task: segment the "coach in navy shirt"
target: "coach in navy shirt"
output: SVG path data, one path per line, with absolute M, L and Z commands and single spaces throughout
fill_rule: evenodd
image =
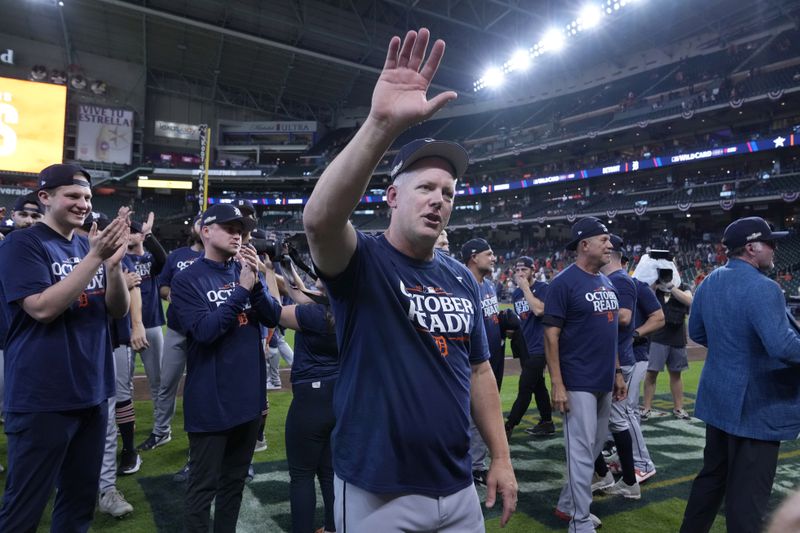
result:
M 0 517 L 0 532 L 35 531 L 53 488 L 57 485 L 51 527 L 53 531 L 88 531 L 93 516 L 106 431 L 107 399 L 114 395 L 114 376 L 111 341 L 107 324 L 108 316 L 119 319 L 128 312 L 129 294 L 120 264 L 129 235 L 127 207 L 120 209 L 119 215 L 100 233 L 94 224 L 88 238 L 75 234 L 91 210 L 90 175 L 78 166 L 57 164 L 44 169 L 39 176 L 39 198 L 46 210 L 43 222 L 11 234 L 0 251 L 0 282 L 9 323 L 5 349 L 5 402 L 9 465 Z
M 505 524 L 516 506 L 517 489 L 504 432 L 496 381 L 490 368 L 477 283 L 464 265 L 433 249 L 452 212 L 456 182 L 469 164 L 466 150 L 454 143 L 421 138 L 401 148 L 391 167 L 392 184 L 387 188 L 387 202 L 392 211 L 388 231 L 374 238 L 357 232 L 348 220 L 387 149 L 404 130 L 430 116 L 456 95 L 447 91 L 428 101 L 425 94 L 444 51 L 444 42 L 436 41 L 427 62 L 423 62 L 430 34 L 425 28 L 391 40 L 385 66 L 375 89 L 370 113 L 359 131 L 321 176 L 304 211 L 304 224 L 315 264 L 328 289 L 334 313 L 341 363 L 333 401 L 337 421 L 333 436 L 336 530 L 341 531 L 431 530 L 469 532 L 484 530 L 482 513 L 471 477 L 468 433 L 470 411 L 493 456 L 487 480 L 487 507 L 494 504 L 497 490 L 502 493 L 504 509 L 501 524 Z
M 625 399 L 626 386 L 620 370 L 615 376 L 615 368 L 620 369 L 617 357 L 619 300 L 617 291 L 608 278 L 599 271 L 610 262 L 612 246 L 607 228 L 595 217 L 587 217 L 576 222 L 571 230 L 573 238 L 566 248 L 577 252 L 577 260 L 552 280 L 545 302 L 543 322 L 545 326 L 545 352 L 552 385 L 553 407 L 564 414 L 564 427 L 568 475 L 555 512 L 562 518 L 570 520 L 571 531 L 594 531 L 600 521 L 590 513 L 591 491 L 594 460 L 601 451 L 607 431 L 612 399 Z
M 186 531 L 208 531 L 210 527 L 210 505 L 216 498 L 214 531 L 235 531 L 245 480 L 252 456 L 265 399 L 265 363 L 261 334 L 261 324 L 274 328 L 280 318 L 281 306 L 267 291 L 259 275 L 255 250 L 242 246 L 242 234 L 253 230 L 254 220 L 243 216 L 238 208 L 224 203 L 207 208 L 202 217 L 202 231 L 206 254 L 174 277 L 171 288 L 172 305 L 187 336 L 188 350 L 186 379 L 184 393 L 184 425 L 189 437 L 192 465 L 189 474 L 185 505 Z M 270 276 L 271 288 L 277 293 L 274 276 Z

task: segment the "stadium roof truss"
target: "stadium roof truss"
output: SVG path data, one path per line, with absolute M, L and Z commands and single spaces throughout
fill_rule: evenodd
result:
M 435 81 L 434 91 L 456 89 L 464 100 L 473 98 L 472 82 L 484 63 L 514 48 L 518 43 L 582 7 L 583 0 L 114 0 L 63 0 L 60 8 L 57 0 L 20 0 L 0 18 L 0 32 L 64 47 L 66 64 L 80 64 L 82 53 L 93 53 L 146 66 L 149 89 L 269 113 L 279 118 L 328 120 L 338 110 L 367 105 L 385 56 L 386 44 L 392 35 L 423 25 L 448 42 L 448 52 Z M 618 27 L 604 41 L 609 45 L 605 57 L 629 53 L 635 40 L 650 47 L 659 40 L 666 43 L 674 38 L 666 28 L 658 35 L 637 29 L 635 24 Z M 705 16 L 717 6 L 726 19 L 735 12 L 752 17 L 750 3 L 731 0 L 711 0 L 702 3 L 703 16 L 680 11 L 681 34 L 702 30 L 713 17 Z M 758 2 L 779 11 L 786 4 L 796 4 L 798 0 Z M 564 68 L 580 68 L 575 57 L 568 58 Z M 630 38 L 624 47 L 615 42 L 623 33 Z

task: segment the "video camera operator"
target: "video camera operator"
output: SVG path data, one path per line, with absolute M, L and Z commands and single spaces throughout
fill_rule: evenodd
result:
M 650 266 L 655 268 L 656 275 L 654 281 L 645 278 L 638 267 L 634 277 L 650 283 L 664 312 L 665 324 L 663 328 L 653 333 L 650 338 L 649 362 L 644 385 L 644 407 L 641 419 L 646 420 L 650 415 L 658 375 L 666 365 L 670 378 L 670 388 L 674 404 L 673 415 L 680 419 L 690 419 L 683 407 L 683 386 L 681 373 L 688 368 L 686 318 L 690 311 L 693 297 L 688 285 L 682 282 L 671 253 L 663 250 L 650 250 L 649 259 L 656 262 Z

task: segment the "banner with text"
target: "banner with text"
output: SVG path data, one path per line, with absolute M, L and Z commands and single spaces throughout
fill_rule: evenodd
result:
M 115 108 L 110 108 L 86 104 L 80 104 L 79 109 L 79 114 L 76 158 L 83 161 L 91 161 L 124 164 L 131 164 L 133 133 L 133 111 Z
M 169 122 L 156 120 L 154 127 L 154 134 L 158 136 L 170 138 L 199 141 L 200 137 L 200 125 L 195 125 Z

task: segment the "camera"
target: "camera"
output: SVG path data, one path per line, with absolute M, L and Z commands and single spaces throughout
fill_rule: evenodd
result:
M 668 250 L 661 250 L 651 249 L 649 252 L 649 257 L 658 260 L 663 259 L 669 261 L 673 261 L 673 254 Z
M 664 285 L 671 283 L 673 278 L 673 269 L 666 269 L 660 268 L 657 269 L 658 273 L 658 283 Z

